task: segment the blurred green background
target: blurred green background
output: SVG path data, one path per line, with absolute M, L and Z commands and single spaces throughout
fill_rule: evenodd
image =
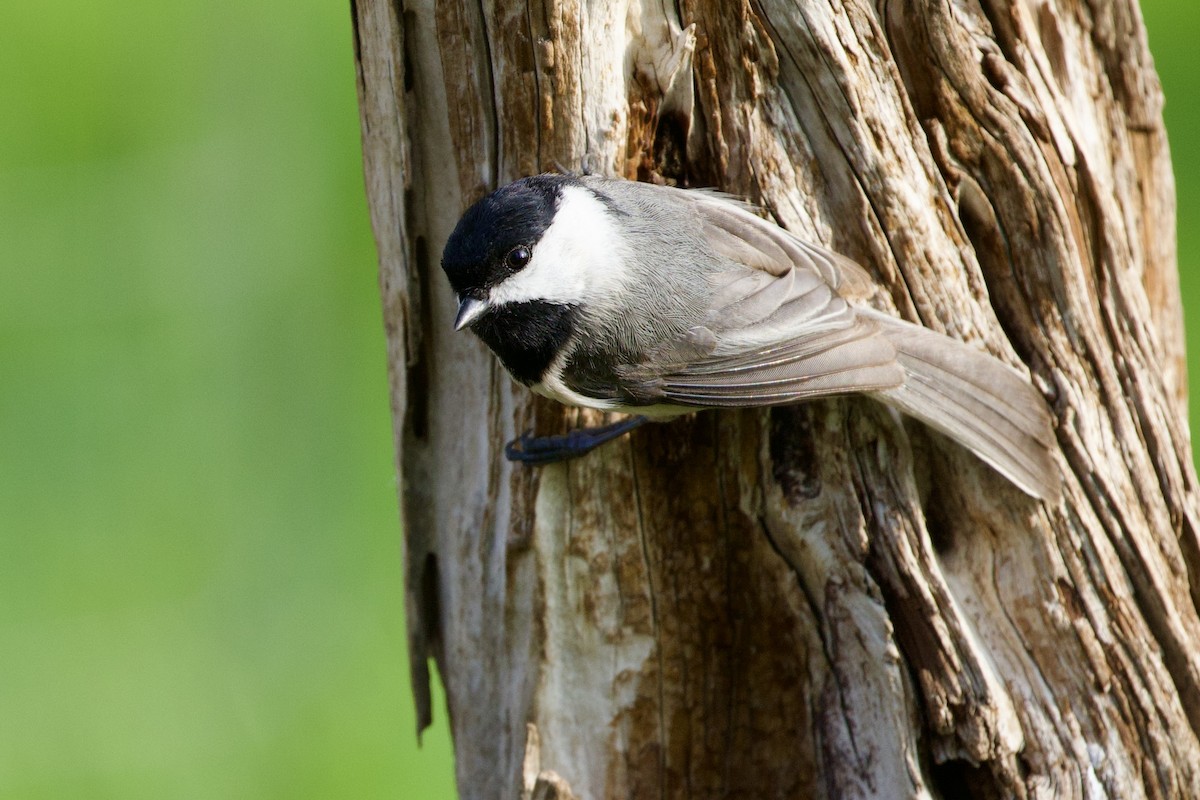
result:
M 0 798 L 452 798 L 450 739 L 440 700 L 435 725 L 417 749 L 404 654 L 400 546 L 375 258 L 363 193 L 348 2 L 216 1 L 201 4 L 6 1 L 0 5 Z M 1200 6 L 1159 0 L 1143 5 L 1168 99 L 1167 115 L 1179 183 L 1181 271 L 1190 308 L 1199 302 L 1200 90 L 1194 80 Z M 1200 375 L 1198 325 L 1191 325 L 1191 374 Z

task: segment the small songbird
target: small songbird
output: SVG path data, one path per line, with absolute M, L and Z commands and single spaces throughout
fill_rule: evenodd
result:
M 1050 453 L 1055 443 L 1046 402 L 1021 372 L 962 342 L 875 310 L 868 304 L 878 287 L 868 273 L 849 259 L 801 239 L 753 213 L 750 207 L 724 195 L 593 176 L 537 175 L 507 185 L 469 207 L 446 243 L 441 264 L 460 302 L 455 329 L 469 328 L 492 349 L 513 377 L 537 393 L 570 405 L 639 415 L 611 426 L 538 439 L 523 437 L 507 447 L 508 458 L 537 464 L 579 455 L 649 419 L 664 419 L 706 408 L 738 408 L 784 405 L 819 397 L 863 393 L 916 418 L 961 443 L 1031 496 L 1050 500 L 1060 493 L 1060 480 Z

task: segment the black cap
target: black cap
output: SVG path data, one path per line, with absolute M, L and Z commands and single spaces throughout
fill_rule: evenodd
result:
M 572 176 L 546 174 L 520 179 L 499 189 L 475 203 L 465 212 L 447 241 L 443 252 L 442 267 L 458 297 L 482 297 L 486 289 L 502 281 L 519 268 L 506 261 L 506 256 L 515 248 L 524 246 L 532 249 L 552 223 L 561 200 L 562 186 L 580 183 Z

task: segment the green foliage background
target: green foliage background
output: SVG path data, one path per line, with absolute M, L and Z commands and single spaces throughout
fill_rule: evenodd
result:
M 363 194 L 349 14 L 347 3 L 218 0 L 197 4 L 125 0 L 115 3 L 10 1 L 0 4 L 0 798 L 452 798 L 450 737 L 442 711 L 417 749 L 404 654 L 400 547 L 375 259 Z M 1143 4 L 1168 100 L 1167 115 L 1179 183 L 1181 270 L 1189 309 L 1198 302 L 1200 120 L 1194 76 L 1200 5 L 1156 0 Z M 1198 376 L 1196 328 L 1191 325 L 1191 373 Z

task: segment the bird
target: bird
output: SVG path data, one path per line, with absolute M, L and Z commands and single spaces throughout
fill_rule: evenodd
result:
M 445 243 L 441 266 L 459 302 L 454 329 L 469 329 L 493 351 L 513 378 L 536 393 L 567 405 L 633 415 L 613 424 L 551 437 L 520 436 L 505 447 L 508 459 L 538 465 L 581 455 L 649 420 L 660 421 L 704 409 L 770 407 L 847 394 L 865 394 L 950 436 L 1034 499 L 1054 500 L 1062 484 L 1052 455 L 1056 440 L 1046 401 L 1022 372 L 971 345 L 879 310 L 871 302 L 881 286 L 855 261 L 801 238 L 755 213 L 755 208 L 726 194 L 591 175 L 541 174 L 519 179 L 478 200 L 465 211 Z

